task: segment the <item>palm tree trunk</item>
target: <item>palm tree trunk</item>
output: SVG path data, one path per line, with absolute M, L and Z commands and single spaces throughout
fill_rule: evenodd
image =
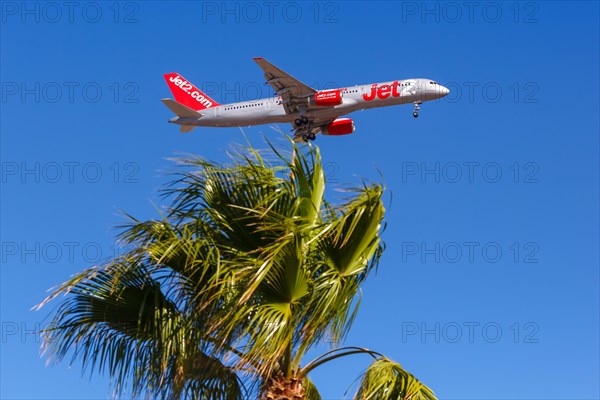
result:
M 261 400 L 305 400 L 305 389 L 302 384 L 302 379 L 298 378 L 294 376 L 290 377 L 285 377 L 281 370 L 276 376 L 269 378 L 266 382 L 265 389 L 261 398 Z

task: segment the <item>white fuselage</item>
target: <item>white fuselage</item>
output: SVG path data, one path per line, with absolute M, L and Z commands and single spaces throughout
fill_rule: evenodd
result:
M 342 103 L 336 106 L 310 107 L 302 114 L 308 118 L 314 120 L 325 120 L 342 116 L 358 110 L 411 103 L 419 103 L 440 98 L 448 94 L 448 89 L 432 80 L 426 79 L 409 79 L 356 86 L 340 89 L 342 96 Z M 286 114 L 281 97 L 271 97 L 262 99 L 221 105 L 198 111 L 202 115 L 199 119 L 175 117 L 168 121 L 180 125 L 187 125 L 217 127 L 230 127 L 247 126 L 274 123 L 291 123 L 301 115 L 297 112 Z

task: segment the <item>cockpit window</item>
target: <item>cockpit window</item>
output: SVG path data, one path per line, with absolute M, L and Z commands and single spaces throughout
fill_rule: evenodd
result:
M 437 84 L 439 83 L 431 81 L 430 80 L 430 84 L 438 85 Z

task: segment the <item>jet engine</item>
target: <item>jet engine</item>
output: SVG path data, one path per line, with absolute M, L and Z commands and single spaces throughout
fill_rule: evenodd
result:
M 349 118 L 340 118 L 335 120 L 328 125 L 321 127 L 321 133 L 326 136 L 334 136 L 352 134 L 355 130 L 355 126 L 353 121 Z
M 325 107 L 329 107 L 338 105 L 342 104 L 342 97 L 341 90 L 337 89 L 335 90 L 329 90 L 317 92 L 315 95 L 309 97 L 308 101 L 309 105 Z

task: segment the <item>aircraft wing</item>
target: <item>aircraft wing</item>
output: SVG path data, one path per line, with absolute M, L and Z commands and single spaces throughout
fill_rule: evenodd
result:
M 298 111 L 297 106 L 299 104 L 306 104 L 304 100 L 297 102 L 293 100 L 300 98 L 302 99 L 315 94 L 317 91 L 288 74 L 261 57 L 254 58 L 254 60 L 264 72 L 264 76 L 267 81 L 266 83 L 270 84 L 276 92 L 282 99 L 282 103 L 287 114 L 288 114 Z

